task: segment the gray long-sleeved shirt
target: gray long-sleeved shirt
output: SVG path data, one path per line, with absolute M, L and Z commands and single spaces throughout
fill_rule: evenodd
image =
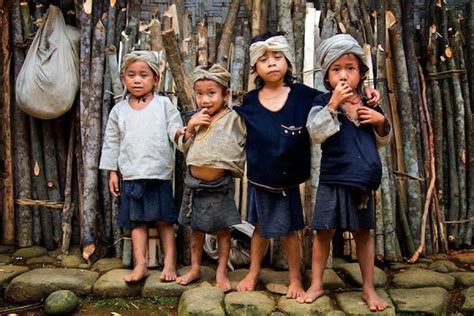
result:
M 124 180 L 145 179 L 159 179 L 166 180 L 171 179 L 174 166 L 174 148 L 173 144 L 176 132 L 183 124 L 178 110 L 167 97 L 155 95 L 153 99 L 143 110 L 135 110 L 129 105 L 128 100 L 124 100 L 114 106 L 110 113 L 104 137 L 99 169 L 112 170 L 119 170 Z

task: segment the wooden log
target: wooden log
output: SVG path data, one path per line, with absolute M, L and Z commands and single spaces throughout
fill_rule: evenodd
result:
M 410 92 L 404 47 L 402 38 L 401 21 L 399 17 L 401 12 L 398 0 L 390 0 L 389 4 L 396 18 L 396 22 L 389 29 L 390 37 L 395 65 L 395 76 L 399 93 L 398 98 L 401 123 L 404 127 L 402 134 L 403 144 L 403 153 L 406 166 L 406 172 L 410 175 L 418 177 L 419 173 L 418 162 L 418 155 L 416 133 L 413 121 L 412 101 L 410 96 Z M 407 183 L 408 203 L 408 217 L 415 244 L 420 244 L 419 240 L 421 219 L 421 197 L 422 197 L 420 185 L 419 181 L 406 178 Z
M 385 146 L 379 149 L 382 165 L 381 197 L 384 212 L 383 216 L 384 234 L 384 259 L 391 261 L 399 261 L 401 258 L 400 248 L 396 233 L 396 198 L 394 194 L 395 181 L 393 175 L 393 160 L 392 153 L 389 146 Z M 376 71 L 377 77 L 375 81 L 375 87 L 380 93 L 382 97 L 380 105 L 391 122 L 394 121 L 391 119 L 389 93 L 387 83 L 386 60 L 387 45 L 386 30 L 386 21 L 385 14 L 387 6 L 385 0 L 378 1 L 376 16 L 377 41 L 376 54 Z
M 118 100 L 122 97 L 124 90 L 119 74 L 118 64 L 117 57 L 118 59 L 116 48 L 114 45 L 108 45 L 106 48 L 106 59 L 108 66 L 110 72 L 112 93 L 114 101 Z
M 25 39 L 27 39 L 33 36 L 33 26 L 32 19 L 30 13 L 29 3 L 27 1 L 25 2 L 20 2 L 20 7 L 21 17 L 23 28 L 23 35 Z
M 314 74 L 313 70 L 314 66 L 314 28 L 316 16 L 316 10 L 312 7 L 307 7 L 305 21 L 304 49 L 303 76 L 303 83 L 308 86 L 312 87 L 314 84 Z
M 185 73 L 192 73 L 195 67 L 196 61 L 196 53 L 194 37 L 192 34 L 191 19 L 189 12 L 186 12 L 183 20 L 184 20 L 182 24 L 183 28 L 183 40 L 180 49 L 181 50 L 182 62 Z M 164 84 L 164 80 L 160 80 L 160 85 Z M 164 71 L 162 71 L 161 77 L 163 77 Z M 164 66 L 162 69 L 164 70 Z
M 198 25 L 197 38 L 198 48 L 197 46 L 198 52 L 198 65 L 207 65 L 208 63 L 208 39 L 207 22 L 207 18 L 205 17 L 204 16 Z
M 239 11 L 241 0 L 232 0 L 229 6 L 221 37 L 217 51 L 217 55 L 216 62 L 220 64 L 225 67 L 229 60 L 229 51 L 230 45 L 233 39 L 233 32 Z
M 291 14 L 292 0 L 280 0 L 277 2 L 278 6 L 278 24 L 279 30 L 285 33 L 285 37 L 287 40 L 291 50 L 292 55 L 295 56 L 295 39 Z
M 449 15 L 454 34 L 453 38 L 451 42 L 455 48 L 455 52 L 454 57 L 456 66 L 462 72 L 458 74 L 464 107 L 464 118 L 457 123 L 464 121 L 464 131 L 466 147 L 464 153 L 460 155 L 461 160 L 460 164 L 465 165 L 465 191 L 461 185 L 460 190 L 466 193 L 464 199 L 461 193 L 460 197 L 464 202 L 460 209 L 460 220 L 468 220 L 460 226 L 460 237 L 465 244 L 471 244 L 472 232 L 472 223 L 468 221 L 472 220 L 473 213 L 469 214 L 469 209 L 474 210 L 473 206 L 469 203 L 473 196 L 474 180 L 469 176 L 474 174 L 472 169 L 474 168 L 474 158 L 472 155 L 474 151 L 474 144 L 468 140 L 473 140 L 473 119 L 471 107 L 471 97 L 469 87 L 465 55 L 463 45 L 465 41 L 458 17 L 455 11 L 451 10 Z M 459 116 L 463 112 L 458 112 Z M 454 93 L 457 93 L 456 88 Z M 457 102 L 460 99 L 456 98 Z M 469 188 L 472 192 L 469 193 Z
M 235 39 L 234 51 L 231 66 L 231 76 L 230 87 L 231 85 L 233 95 L 232 96 L 233 104 L 241 104 L 243 98 L 244 92 L 244 76 L 245 68 L 246 46 L 246 39 L 242 36 L 237 36 Z
M 217 44 L 216 40 L 217 36 L 217 25 L 213 16 L 208 16 L 207 19 L 207 28 L 208 48 L 207 46 L 208 52 L 208 57 L 207 64 L 211 64 L 215 63 L 217 52 Z
M 294 34 L 303 34 L 305 25 L 306 0 L 293 0 L 293 17 L 292 21 L 293 25 L 293 30 Z M 302 82 L 303 60 L 304 42 L 303 35 L 294 37 L 295 56 L 295 60 L 296 76 L 298 82 Z
M 150 36 L 151 50 L 154 51 L 158 51 L 156 52 L 163 50 L 163 42 L 161 34 L 161 24 L 159 20 L 158 19 L 154 19 L 149 23 Z
M 54 136 L 54 145 L 56 152 L 57 169 L 58 177 L 57 179 L 60 197 L 62 200 L 63 196 L 63 191 L 65 186 L 67 157 L 67 153 L 66 142 L 67 134 L 65 130 L 65 125 L 71 122 L 65 117 L 69 114 L 62 116 L 57 119 L 53 121 L 53 125 L 52 129 Z
M 54 138 L 52 128 L 52 121 L 42 121 L 41 128 L 42 126 L 43 146 L 44 171 L 48 200 L 53 201 L 61 201 L 61 196 L 58 181 L 58 176 L 56 154 L 56 150 L 54 144 Z M 51 209 L 50 210 L 53 227 L 53 238 L 56 246 L 60 246 L 62 244 L 61 215 L 58 209 Z
M 75 123 L 74 119 L 71 121 L 70 128 L 67 156 L 66 179 L 65 187 L 64 192 L 64 206 L 62 212 L 62 221 L 61 225 L 63 233 L 63 238 L 61 248 L 63 254 L 67 254 L 69 253 L 72 230 L 71 224 L 73 215 L 72 194 L 72 181 L 73 167 L 74 151 L 75 129 Z
M 12 105 L 11 99 L 12 91 L 10 78 L 11 60 L 10 33 L 10 22 L 11 16 L 9 2 L 0 1 L 0 8 L 2 8 L 1 21 L 1 34 L 2 42 L 1 47 L 3 83 L 2 92 L 2 120 L 4 161 L 3 198 L 2 223 L 3 227 L 2 232 L 2 238 L 4 244 L 11 245 L 15 244 L 15 226 L 14 187 L 14 180 L 13 163 L 11 117 Z
M 371 45 L 373 47 L 375 47 L 374 31 L 371 24 L 370 15 L 368 11 L 367 10 L 368 6 L 367 8 L 366 0 L 360 0 L 360 5 L 359 5 L 361 12 L 363 22 L 363 26 L 367 43 Z
M 34 195 L 33 199 L 44 201 L 48 199 L 44 169 L 44 165 L 42 153 L 39 122 L 37 119 L 30 117 L 30 133 L 32 157 L 32 163 Z M 43 206 L 40 206 L 41 228 L 43 244 L 48 250 L 52 250 L 56 248 L 53 241 L 53 228 L 51 214 L 47 208 Z
M 84 157 L 89 149 L 87 145 L 90 141 L 87 134 L 89 127 L 88 119 L 94 119 L 88 116 L 91 100 L 92 86 L 90 81 L 91 51 L 92 21 L 92 6 L 91 1 L 87 1 L 83 5 L 80 12 L 81 39 L 80 60 L 80 102 L 79 111 L 80 115 L 79 122 L 80 130 L 78 134 L 78 138 L 83 138 L 83 146 Z M 85 178 L 84 174 L 86 173 L 85 166 L 82 162 L 84 158 L 81 157 L 80 164 L 78 159 L 78 173 L 83 175 L 83 177 L 78 177 L 79 185 L 79 193 L 80 203 L 82 206 L 81 211 L 81 234 L 82 244 L 86 246 L 95 242 L 95 238 L 93 234 L 92 228 L 95 224 L 94 211 L 93 207 L 95 202 L 88 196 L 89 192 L 85 192 L 84 188 L 85 184 L 82 180 Z M 88 185 L 90 189 L 94 190 L 98 189 L 94 185 L 94 175 Z M 84 199 L 88 199 L 87 203 Z M 94 195 L 96 193 L 90 192 Z M 81 151 L 80 155 L 83 156 Z
M 186 111 L 195 109 L 195 105 L 193 101 L 193 95 L 191 85 L 188 76 L 186 76 L 183 68 L 181 63 L 181 59 L 178 47 L 177 46 L 176 36 L 173 30 L 163 31 L 162 35 L 168 60 L 176 85 L 177 94 L 178 98 L 178 106 L 182 111 Z
M 455 146 L 454 135 L 454 106 L 453 106 L 450 94 L 450 84 L 449 79 L 444 79 L 442 82 L 442 94 L 446 120 L 446 136 L 447 158 L 448 166 L 449 188 L 449 196 L 447 196 L 449 203 L 446 217 L 448 221 L 456 221 L 459 217 L 459 182 L 457 170 L 456 150 Z M 457 243 L 458 227 L 455 223 L 448 226 L 448 238 L 456 245 Z M 440 72 L 447 72 L 447 60 L 442 56 L 439 68 Z
M 32 199 L 31 166 L 30 168 L 31 158 L 28 135 L 29 133 L 28 124 L 28 120 L 24 112 L 22 112 L 16 104 L 14 104 L 13 113 L 13 128 L 14 135 L 13 139 L 14 143 L 14 162 L 16 174 L 15 177 L 15 188 L 18 199 Z M 24 61 L 25 56 L 24 51 L 19 47 L 23 44 L 23 39 L 20 14 L 19 0 L 15 0 L 12 5 L 12 29 L 13 51 L 13 78 L 17 78 Z M 30 247 L 33 243 L 33 207 L 19 204 L 18 209 L 18 227 L 17 238 L 19 247 Z
M 254 0 L 252 3 L 251 27 L 251 33 L 252 37 L 254 37 L 264 32 L 261 28 L 262 12 L 262 0 Z
M 452 83 L 454 98 L 454 108 L 455 122 L 454 126 L 456 145 L 456 159 L 458 163 L 459 193 L 459 213 L 458 220 L 463 220 L 467 219 L 467 187 L 466 154 L 467 150 L 466 139 L 466 128 L 465 101 L 463 94 L 461 80 L 458 65 L 460 64 L 459 59 L 462 59 L 462 49 L 459 26 L 456 28 L 457 20 L 457 14 L 453 11 L 448 11 L 449 14 L 450 24 L 453 29 L 453 36 L 450 42 L 453 47 L 453 54 L 452 58 L 448 58 L 448 69 L 452 71 L 451 83 Z M 464 238 L 466 228 L 464 224 L 460 224 L 459 227 L 459 234 L 457 237 L 459 243 L 462 243 Z
M 405 172 L 405 163 L 403 155 L 403 142 L 401 132 L 401 124 L 399 114 L 396 90 L 396 85 L 393 72 L 392 55 L 388 34 L 386 34 L 386 55 L 387 89 L 388 87 L 391 115 L 394 135 L 395 145 L 395 152 L 396 167 L 398 171 Z M 406 245 L 406 249 L 410 254 L 414 252 L 415 248 L 413 240 L 412 233 L 408 220 L 408 212 L 407 189 L 405 180 L 401 177 L 396 178 L 397 189 L 397 201 L 401 224 L 405 237 L 404 244 Z M 386 19 L 387 23 L 386 28 L 386 32 L 396 21 L 394 16 L 390 11 L 386 11 Z
M 117 2 L 117 8 L 115 24 L 115 37 L 114 35 L 115 41 L 114 46 L 119 48 L 120 37 L 121 39 L 121 34 L 125 27 L 126 23 L 126 16 L 127 12 L 126 5 L 126 1 L 124 0 L 120 0 L 118 1 Z
M 259 24 L 260 34 L 265 34 L 268 30 L 268 23 L 269 9 L 271 5 L 268 0 L 258 0 L 254 0 L 254 4 L 257 1 L 257 2 L 261 2 L 260 7 L 260 11 L 261 9 Z
M 423 101 L 423 106 L 424 114 L 428 128 L 429 134 L 429 147 L 430 151 L 429 155 L 430 163 L 430 171 L 429 175 L 430 179 L 429 185 L 423 211 L 421 231 L 420 244 L 419 246 L 413 255 L 407 262 L 416 262 L 421 254 L 422 254 L 426 245 L 425 233 L 427 225 L 427 221 L 431 202 L 435 191 L 436 174 L 435 167 L 434 142 L 433 130 L 432 129 L 431 121 L 428 110 L 428 106 L 426 100 L 426 87 L 424 84 L 424 80 L 422 79 L 422 83 L 423 87 L 422 91 Z M 423 71 L 419 65 L 420 76 L 423 76 Z

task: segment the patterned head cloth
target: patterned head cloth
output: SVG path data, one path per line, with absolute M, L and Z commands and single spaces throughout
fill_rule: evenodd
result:
M 149 51 L 134 51 L 125 55 L 122 60 L 121 69 L 120 75 L 123 75 L 126 69 L 133 63 L 138 61 L 146 63 L 158 77 L 160 73 L 159 68 L 159 61 L 157 57 L 153 52 Z
M 347 34 L 337 34 L 321 42 L 319 46 L 316 51 L 316 60 L 322 70 L 323 78 L 325 78 L 330 65 L 340 57 L 346 54 L 352 54 L 358 57 L 362 63 L 361 68 L 362 72 L 366 72 L 368 68 L 364 51 L 359 44 L 351 35 Z
M 225 87 L 229 87 L 230 73 L 224 68 L 218 64 L 214 64 L 208 69 L 206 69 L 206 66 L 197 66 L 193 72 L 193 84 L 199 80 L 212 80 L 220 84 Z
M 285 37 L 280 35 L 279 35 L 268 38 L 267 40 L 254 42 L 249 48 L 250 52 L 250 66 L 254 67 L 260 57 L 265 54 L 266 51 L 277 52 L 282 52 L 291 65 L 292 73 L 295 73 L 294 62 L 293 55 L 290 47 Z

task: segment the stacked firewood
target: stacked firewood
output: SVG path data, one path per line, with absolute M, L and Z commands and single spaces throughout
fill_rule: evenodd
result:
M 189 74 L 196 65 L 219 62 L 232 73 L 232 104 L 238 105 L 244 93 L 253 87 L 253 78 L 248 65 L 248 44 L 252 36 L 269 31 L 283 31 L 294 51 L 298 81 L 318 89 L 323 89 L 314 59 L 314 51 L 321 41 L 337 33 L 350 33 L 364 46 L 371 69 L 367 82 L 382 93 L 381 105 L 392 123 L 394 134 L 392 145 L 380 150 L 383 168 L 382 184 L 377 194 L 377 226 L 374 232 L 377 258 L 396 262 L 404 257 L 416 261 L 420 255 L 442 252 L 472 244 L 472 220 L 474 205 L 474 140 L 471 103 L 473 75 L 469 56 L 474 56 L 469 40 L 472 30 L 471 17 L 460 15 L 470 11 L 470 6 L 463 13 L 448 9 L 443 1 L 425 0 L 424 20 L 417 16 L 411 0 L 337 0 L 312 2 L 301 0 L 233 0 L 229 2 L 226 17 L 218 24 L 212 16 L 198 16 L 194 22 L 182 0 L 169 5 L 164 12 L 150 11 L 151 20 L 141 19 L 141 0 L 63 1 L 66 20 L 81 29 L 81 88 L 76 104 L 69 113 L 56 120 L 40 121 L 21 112 L 15 104 L 11 83 L 18 75 L 31 39 L 46 9 L 45 5 L 32 0 L 24 1 L 0 1 L 2 12 L 2 26 L 2 101 L 3 215 L 2 232 L 3 242 L 23 247 L 36 244 L 67 253 L 72 245 L 82 245 L 84 257 L 93 259 L 115 250 L 116 255 L 122 255 L 122 232 L 115 224 L 118 202 L 110 196 L 107 186 L 107 174 L 98 170 L 101 142 L 110 109 L 123 96 L 118 69 L 123 54 L 135 49 L 154 50 L 161 59 L 160 93 L 169 96 L 186 118 L 186 114 L 195 108 Z M 312 233 L 309 228 L 317 185 L 317 165 L 313 179 L 301 187 L 307 227 L 301 235 L 305 258 L 310 258 Z M 179 206 L 182 191 L 183 157 L 178 154 L 175 179 L 175 194 Z M 246 179 L 236 182 L 236 201 L 244 217 L 246 200 Z M 189 260 L 186 230 L 178 238 L 184 263 Z M 272 244 L 272 263 L 284 267 L 279 243 Z M 334 245 L 347 253 L 354 254 L 349 235 L 346 241 Z M 318 159 L 319 151 L 315 146 L 312 157 Z

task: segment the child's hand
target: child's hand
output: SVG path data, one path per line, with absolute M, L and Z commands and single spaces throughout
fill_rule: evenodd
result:
M 381 95 L 380 94 L 377 90 L 370 87 L 365 87 L 365 94 L 367 97 L 367 104 L 373 107 L 379 103 L 381 99 Z
M 115 171 L 110 171 L 109 174 L 109 189 L 112 195 L 112 196 L 116 198 L 120 196 L 119 179 L 118 173 Z
M 330 109 L 334 111 L 337 110 L 340 105 L 346 101 L 350 100 L 353 96 L 354 94 L 353 89 L 350 87 L 348 83 L 344 81 L 340 81 L 336 86 L 333 91 L 329 104 Z
M 385 119 L 384 115 L 369 107 L 364 106 L 360 106 L 357 110 L 358 117 L 361 124 L 369 124 L 373 125 L 377 127 L 383 127 L 384 123 L 385 123 Z
M 207 108 L 203 108 L 192 116 L 187 125 L 189 130 L 193 130 L 197 127 L 201 125 L 210 125 L 211 121 L 211 117 L 208 113 L 208 109 Z

